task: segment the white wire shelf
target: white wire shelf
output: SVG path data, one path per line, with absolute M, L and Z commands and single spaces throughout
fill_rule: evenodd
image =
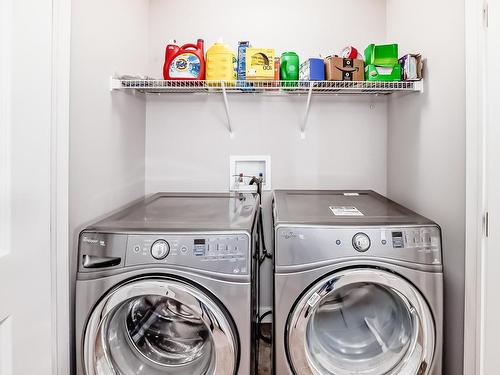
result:
M 129 79 L 111 78 L 111 90 L 134 90 L 145 93 L 152 93 L 156 94 L 167 93 L 219 93 L 224 92 L 228 93 L 249 94 L 261 93 L 265 94 L 278 95 L 309 94 L 309 93 L 327 95 L 357 94 L 372 95 L 387 95 L 395 93 L 423 92 L 423 81 L 397 81 L 385 82 L 363 81 L 214 81 L 202 80 L 198 81 L 188 80 L 166 80 L 144 79 Z
M 386 95 L 398 93 L 403 94 L 423 92 L 423 81 L 401 81 L 383 82 L 361 81 L 228 81 L 190 80 L 171 80 L 139 79 L 129 76 L 113 76 L 111 80 L 111 90 L 133 91 L 149 94 L 168 94 L 185 93 L 206 94 L 217 93 L 222 96 L 227 122 L 226 126 L 232 138 L 234 134 L 228 98 L 228 94 L 252 94 L 284 96 L 305 94 L 306 98 L 304 115 L 301 121 L 300 128 L 301 137 L 304 138 L 311 105 L 312 95 Z

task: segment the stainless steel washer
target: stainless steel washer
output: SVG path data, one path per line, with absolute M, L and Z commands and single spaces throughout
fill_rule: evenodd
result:
M 443 282 L 442 266 L 441 233 L 437 224 L 371 191 L 274 191 L 275 258 L 274 363 L 276 375 L 321 375 L 330 374 L 339 375 L 441 375 L 442 356 Z
M 144 200 L 93 225 L 81 232 L 79 239 L 78 271 L 76 285 L 76 342 L 78 375 L 158 375 L 163 374 L 188 375 L 243 375 L 254 374 L 256 370 L 256 338 L 258 305 L 257 236 L 259 201 L 255 194 L 167 194 L 161 193 Z

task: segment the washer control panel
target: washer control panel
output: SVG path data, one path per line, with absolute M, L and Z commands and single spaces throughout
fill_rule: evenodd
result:
M 248 234 L 240 234 L 204 234 L 168 235 L 156 234 L 138 235 L 132 234 L 128 235 L 125 266 L 129 266 L 149 264 L 156 264 L 175 265 L 227 274 L 249 274 L 250 243 Z

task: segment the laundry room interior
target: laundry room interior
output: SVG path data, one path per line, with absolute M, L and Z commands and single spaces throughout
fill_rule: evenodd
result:
M 0 304 L 0 375 L 398 375 L 495 375 L 500 359 L 494 349 L 500 327 L 500 306 L 495 275 L 500 256 L 491 250 L 500 233 L 495 209 L 500 210 L 500 174 L 495 166 L 500 152 L 500 131 L 494 127 L 499 114 L 493 61 L 500 60 L 500 5 L 488 5 L 488 0 L 347 0 L 250 0 L 247 4 L 233 1 L 134 0 L 23 2 L 0 0 L 0 47 L 11 57 L 0 62 L 0 134 L 0 216 L 0 297 L 13 303 Z M 33 343 L 33 361 L 27 361 L 20 345 L 32 336 L 41 338 Z M 32 305 L 38 305 L 38 324 L 24 325 Z M 26 227 L 40 246 L 25 246 Z M 38 56 L 38 73 L 26 66 Z M 29 287 L 34 300 L 19 297 Z
M 87 225 L 145 196 L 160 192 L 229 192 L 230 157 L 236 155 L 264 155 L 269 157 L 272 189 L 339 190 L 373 190 L 435 221 L 442 229 L 444 275 L 444 339 L 443 374 L 462 374 L 463 338 L 465 223 L 465 84 L 460 78 L 465 68 L 460 53 L 451 60 L 447 51 L 462 51 L 464 47 L 464 5 L 450 0 L 415 2 L 396 0 L 317 1 L 312 3 L 256 0 L 246 4 L 225 0 L 214 2 L 172 0 L 122 1 L 84 1 L 72 3 L 69 170 L 71 175 L 69 196 L 72 273 L 76 273 L 78 233 Z M 370 44 L 398 43 L 400 56 L 418 52 L 425 59 L 421 92 L 395 92 L 388 95 L 312 95 L 309 104 L 307 92 L 299 95 L 267 95 L 263 93 L 227 94 L 227 115 L 222 93 L 144 93 L 139 90 L 110 90 L 110 77 L 121 75 L 162 78 L 166 44 L 173 38 L 181 45 L 203 39 L 206 49 L 221 38 L 236 51 L 239 40 L 249 40 L 253 46 L 274 48 L 276 52 L 295 51 L 301 60 L 338 54 L 347 45 L 358 46 L 360 51 Z M 260 315 L 273 309 L 272 262 L 265 261 L 262 266 Z M 262 205 L 266 247 L 273 252 L 272 191 L 264 189 Z

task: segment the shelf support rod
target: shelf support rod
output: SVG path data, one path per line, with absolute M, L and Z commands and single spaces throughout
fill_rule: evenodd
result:
M 304 117 L 301 126 L 300 131 L 301 129 L 301 138 L 305 140 L 305 132 L 307 124 L 310 108 L 312 94 L 313 86 L 314 85 L 311 81 L 309 84 L 309 88 L 307 97 L 306 106 Z
M 228 102 L 226 86 L 225 85 L 225 81 L 221 81 L 222 92 L 223 96 L 225 110 L 227 121 L 227 125 L 230 135 L 231 139 L 232 137 L 233 139 L 234 135 L 231 123 L 231 119 Z

